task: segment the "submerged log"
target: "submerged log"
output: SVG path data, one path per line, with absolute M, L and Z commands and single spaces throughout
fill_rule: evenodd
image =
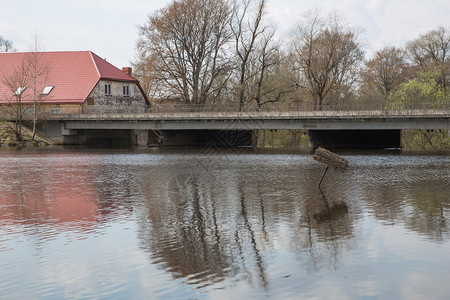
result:
M 323 148 L 320 147 L 316 149 L 315 154 L 313 157 L 313 159 L 319 162 L 326 164 L 327 166 L 318 184 L 319 189 L 322 182 L 329 168 L 330 167 L 334 167 L 336 171 L 337 170 L 341 171 L 342 172 L 346 171 L 348 167 L 348 162 L 347 160 L 332 152 Z

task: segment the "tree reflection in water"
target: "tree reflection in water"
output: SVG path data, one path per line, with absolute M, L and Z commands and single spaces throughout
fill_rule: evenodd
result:
M 216 170 L 202 173 L 186 168 L 170 179 L 170 173 L 158 172 L 159 179 L 147 178 L 143 194 L 148 195 L 141 213 L 141 225 L 139 234 L 142 246 L 161 267 L 171 272 L 175 278 L 185 278 L 186 282 L 200 288 L 221 282 L 246 280 L 251 287 L 265 287 L 268 283 L 267 268 L 272 252 L 282 248 L 298 255 L 299 259 L 310 272 L 315 272 L 324 266 L 338 269 L 340 256 L 354 247 L 352 242 L 354 217 L 349 216 L 349 208 L 342 199 L 347 197 L 345 191 L 339 192 L 340 196 L 336 195 L 328 195 L 317 189 L 314 176 L 304 173 L 296 177 L 282 178 L 275 173 L 262 175 L 261 170 L 251 170 L 247 173 L 237 169 L 220 167 Z M 311 168 L 312 173 L 322 170 Z M 270 185 L 266 184 L 268 179 L 272 181 Z
M 13 293 L 20 290 L 24 278 L 34 279 L 34 285 L 21 291 L 26 296 L 34 286 L 36 296 L 51 285 L 64 288 L 74 281 L 72 292 L 88 292 L 95 298 L 95 290 L 113 294 L 119 283 L 127 293 L 151 291 L 158 295 L 185 295 L 186 291 L 213 297 L 217 294 L 238 295 L 283 297 L 286 293 L 294 299 L 299 293 L 306 298 L 314 293 L 352 298 L 377 295 L 384 298 L 396 290 L 394 297 L 406 290 L 417 293 L 438 289 L 438 295 L 445 295 L 449 260 L 445 252 L 450 237 L 448 220 L 450 207 L 447 158 L 435 156 L 350 155 L 352 168 L 347 173 L 326 177 L 322 185 L 323 191 L 317 189 L 317 178 L 321 176 L 323 168 L 310 159 L 310 155 L 231 154 L 226 157 L 207 155 L 208 162 L 201 155 L 185 153 L 129 154 L 91 154 L 70 152 L 47 155 L 5 155 L 0 176 L 0 228 L 2 235 L 0 250 L 5 266 L 2 274 L 5 281 L 0 290 Z M 351 280 L 342 280 L 347 274 L 354 275 Z
M 392 171 L 387 167 L 378 170 L 368 169 L 373 172 L 372 179 L 376 184 L 369 184 L 365 187 L 362 200 L 364 200 L 371 213 L 378 219 L 389 225 L 402 224 L 408 229 L 417 232 L 431 240 L 439 242 L 447 240 L 450 236 L 450 231 L 448 222 L 445 217 L 445 207 L 450 204 L 448 194 L 449 184 L 441 184 L 443 179 L 435 174 L 436 170 L 432 165 L 428 166 L 416 166 L 413 164 L 407 167 L 402 166 L 405 170 L 400 174 L 395 167 Z

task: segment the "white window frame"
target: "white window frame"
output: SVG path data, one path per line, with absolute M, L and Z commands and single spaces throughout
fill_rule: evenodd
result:
M 124 84 L 123 87 L 123 96 L 125 97 L 129 97 L 130 95 L 130 85 L 128 84 Z
M 111 83 L 105 83 L 104 88 L 104 89 L 105 96 L 111 96 L 112 94 L 111 89 L 112 91 Z
M 53 107 L 54 108 L 50 108 L 50 114 L 61 114 L 61 108 L 57 108 Z
M 34 110 L 33 107 L 29 107 L 25 109 L 24 109 L 23 113 L 26 115 L 32 115 L 34 114 Z

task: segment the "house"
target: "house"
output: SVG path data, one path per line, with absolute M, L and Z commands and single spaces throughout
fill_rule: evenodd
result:
M 63 51 L 59 52 L 32 52 L 0 53 L 0 105 L 11 104 L 17 101 L 17 95 L 21 95 L 21 103 L 25 105 L 34 103 L 37 97 L 39 101 L 39 113 L 61 114 L 80 113 L 95 109 L 99 110 L 106 109 L 145 109 L 150 103 L 138 81 L 132 75 L 132 69 L 127 67 L 120 70 L 91 51 Z M 32 65 L 39 69 L 37 84 L 33 84 L 32 70 L 27 69 L 30 73 L 26 79 L 16 80 L 17 84 L 6 84 L 7 81 L 25 70 L 24 66 L 30 67 L 30 62 L 36 61 Z M 35 90 L 41 91 L 38 93 L 32 92 Z

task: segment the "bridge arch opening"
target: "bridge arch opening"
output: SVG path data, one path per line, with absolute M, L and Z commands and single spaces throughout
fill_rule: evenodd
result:
M 309 130 L 309 136 L 311 144 L 315 148 L 319 147 L 334 148 L 359 149 L 384 149 L 389 148 L 398 149 L 402 147 L 401 142 L 402 139 L 401 130 Z

